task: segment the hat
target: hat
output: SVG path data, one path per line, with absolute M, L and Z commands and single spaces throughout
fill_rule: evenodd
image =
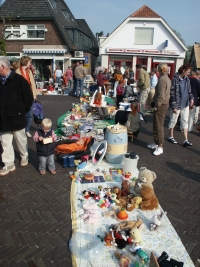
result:
M 11 62 L 15 62 L 21 60 L 19 59 L 14 57 L 8 60 Z

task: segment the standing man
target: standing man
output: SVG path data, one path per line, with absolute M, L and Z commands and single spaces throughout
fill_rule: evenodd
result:
M 72 70 L 73 74 L 73 88 L 71 92 L 70 91 L 69 95 L 75 96 L 76 92 L 76 83 L 75 70 L 78 65 L 79 67 L 79 62 L 77 61 L 74 66 Z
M 174 76 L 172 79 L 172 83 L 170 95 L 170 99 L 169 103 L 171 108 L 170 119 L 168 127 L 169 128 L 169 132 L 170 138 L 169 136 L 168 141 L 174 144 L 177 144 L 177 142 L 174 138 L 174 128 L 177 122 L 180 113 L 180 123 L 183 130 L 184 138 L 183 147 L 192 146 L 192 145 L 193 144 L 188 141 L 188 125 L 189 111 L 189 107 L 192 107 L 194 103 L 194 98 L 192 94 L 191 89 L 190 81 L 188 77 L 189 74 L 191 70 L 190 66 L 186 64 L 185 64 L 179 68 L 177 74 L 176 72 Z
M 156 150 L 152 153 L 157 156 L 161 154 L 163 154 L 164 132 L 164 128 L 163 127 L 166 113 L 168 109 L 169 105 L 170 92 L 171 86 L 171 82 L 168 76 L 168 67 L 166 63 L 160 63 L 158 66 L 159 75 L 160 77 L 158 82 L 155 88 L 155 94 L 153 100 L 154 111 L 153 114 L 153 133 L 154 143 L 146 146 L 151 149 L 155 149 Z
M 140 105 L 140 110 L 143 114 L 145 110 L 145 105 L 147 100 L 150 89 L 150 77 L 146 70 L 143 69 L 141 64 L 136 64 L 136 70 L 139 71 L 139 77 L 137 83 L 137 85 L 140 90 L 140 97 L 139 101 Z
M 157 69 L 155 68 L 154 67 L 151 71 L 150 86 L 150 90 L 148 95 L 147 104 L 150 112 L 153 112 L 154 109 L 151 106 L 151 104 L 153 100 L 153 98 L 155 94 L 155 86 L 157 85 L 158 81 L 157 74 L 156 76 Z
M 74 74 L 76 78 L 76 96 L 78 97 L 83 95 L 83 85 L 84 79 L 86 75 L 86 71 L 84 67 L 83 68 L 83 63 L 81 60 L 80 63 L 75 69 Z M 80 88 L 80 95 L 79 92 L 79 86 Z
M 60 66 L 58 66 L 56 72 L 55 73 L 56 79 L 56 83 L 60 84 L 61 82 L 62 72 L 60 68 Z
M 71 69 L 71 66 L 69 66 L 66 72 L 66 74 L 68 81 L 68 88 L 71 89 L 72 89 L 73 81 L 73 73 Z
M 0 141 L 2 145 L 3 150 L 2 157 L 2 161 L 5 166 L 0 171 L 0 176 L 5 176 L 10 172 L 15 171 L 14 156 L 14 150 L 12 142 L 14 137 L 21 157 L 20 166 L 27 166 L 28 164 L 27 137 L 25 133 L 25 128 L 27 124 L 26 114 L 30 109 L 32 105 L 33 101 L 33 95 L 30 87 L 28 82 L 20 75 L 10 70 L 10 64 L 8 58 L 0 55 Z

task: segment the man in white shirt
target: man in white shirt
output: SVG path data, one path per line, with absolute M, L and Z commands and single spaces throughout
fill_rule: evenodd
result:
M 62 70 L 61 72 L 60 66 L 58 66 L 55 74 L 56 76 L 56 83 L 60 84 L 62 75 Z

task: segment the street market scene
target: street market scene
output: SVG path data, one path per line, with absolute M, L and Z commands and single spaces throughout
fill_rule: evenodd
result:
M 200 43 L 198 30 L 192 30 L 192 25 L 198 25 L 197 7 L 187 4 L 179 10 L 185 15 L 190 9 L 191 20 L 177 22 L 174 11 L 158 7 L 155 0 L 150 3 L 130 3 L 125 0 L 125 9 L 117 16 L 119 9 L 111 1 L 99 3 L 99 8 L 90 0 L 86 3 L 79 1 L 72 3 L 62 0 L 0 0 L 0 145 L 1 152 L 0 173 L 0 266 L 5 267 L 9 266 L 48 267 L 54 266 L 79 267 L 160 267 L 200 267 L 200 121 L 199 117 L 200 95 Z M 182 27 L 181 23 L 189 23 L 190 29 Z

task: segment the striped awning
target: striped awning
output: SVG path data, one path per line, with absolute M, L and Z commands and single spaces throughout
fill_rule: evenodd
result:
M 22 49 L 23 53 L 38 53 L 36 54 L 41 53 L 43 53 L 48 54 L 46 53 L 51 54 L 63 54 L 67 52 L 66 50 L 60 49 L 23 49 L 23 51 Z

